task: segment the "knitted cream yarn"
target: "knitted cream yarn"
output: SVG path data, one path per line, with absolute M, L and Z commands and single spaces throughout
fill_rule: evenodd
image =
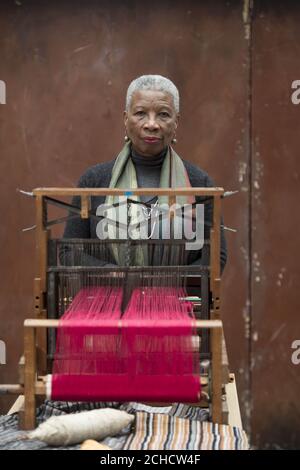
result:
M 28 438 L 40 440 L 52 446 L 67 445 L 80 443 L 87 439 L 101 440 L 108 436 L 112 436 L 117 434 L 134 420 L 134 416 L 124 411 L 108 408 L 100 409 L 65 415 L 59 416 L 53 416 L 43 423 L 35 430 L 29 433 Z

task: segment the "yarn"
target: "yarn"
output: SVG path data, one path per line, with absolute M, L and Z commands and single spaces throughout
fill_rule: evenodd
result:
M 113 436 L 117 434 L 124 428 L 134 421 L 134 416 L 124 411 L 107 408 L 88 411 L 78 413 L 59 416 L 53 416 L 38 426 L 36 430 L 29 432 L 28 439 L 36 439 L 44 442 L 51 446 L 62 446 L 81 443 L 88 439 L 101 440 L 108 436 Z

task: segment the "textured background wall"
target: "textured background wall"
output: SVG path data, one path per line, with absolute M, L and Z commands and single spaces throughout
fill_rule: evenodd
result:
M 16 193 L 16 188 L 31 189 L 38 186 L 73 186 L 86 167 L 113 158 L 122 146 L 124 134 L 122 116 L 127 85 L 136 76 L 147 73 L 160 73 L 174 80 L 181 92 L 181 117 L 177 150 L 182 157 L 197 164 L 208 172 L 217 184 L 229 189 L 239 189 L 241 193 L 224 203 L 225 223 L 239 230 L 236 234 L 228 233 L 229 261 L 223 277 L 223 315 L 231 368 L 236 373 L 244 425 L 251 434 L 253 444 L 259 447 L 299 447 L 300 406 L 298 402 L 300 367 L 291 363 L 291 342 L 300 338 L 298 315 L 299 264 L 297 258 L 299 215 L 296 204 L 299 199 L 299 163 L 297 152 L 297 132 L 300 122 L 300 106 L 293 105 L 290 98 L 292 81 L 299 79 L 300 9 L 295 2 L 254 1 L 253 9 L 248 1 L 221 1 L 210 2 L 153 0 L 150 4 L 137 1 L 19 1 L 2 1 L 0 7 L 0 79 L 5 81 L 7 88 L 6 105 L 0 105 L 1 192 L 0 207 L 2 219 L 0 230 L 1 255 L 0 340 L 5 341 L 7 350 L 7 365 L 0 365 L 1 383 L 17 381 L 17 363 L 22 350 L 22 320 L 32 313 L 32 282 L 34 275 L 34 233 L 20 231 L 34 223 L 34 204 Z M 1 411 L 5 412 L 11 400 L 1 398 Z

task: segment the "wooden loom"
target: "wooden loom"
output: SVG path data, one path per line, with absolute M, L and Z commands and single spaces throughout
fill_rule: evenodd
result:
M 56 307 L 50 294 L 55 290 L 55 269 L 51 270 L 56 242 L 51 237 L 50 226 L 66 220 L 68 216 L 52 221 L 48 217 L 48 204 L 60 207 L 84 219 L 96 216 L 91 209 L 91 197 L 96 196 L 104 196 L 109 195 L 124 196 L 124 191 L 116 189 L 38 188 L 31 195 L 35 197 L 36 209 L 36 240 L 37 274 L 34 280 L 34 317 L 24 321 L 24 354 L 19 363 L 19 385 L 0 385 L 0 391 L 20 395 L 17 403 L 10 412 L 18 409 L 20 416 L 20 426 L 24 429 L 31 429 L 35 427 L 35 415 L 37 403 L 46 395 L 46 375 L 50 372 L 51 364 L 49 357 L 49 331 L 58 327 L 58 318 L 53 318 Z M 213 201 L 213 213 L 210 231 L 209 254 L 209 263 L 204 273 L 199 266 L 184 267 L 189 276 L 194 275 L 202 282 L 192 286 L 192 294 L 201 293 L 201 306 L 196 299 L 195 306 L 197 312 L 197 329 L 210 331 L 207 337 L 207 352 L 198 358 L 203 366 L 201 376 L 202 394 L 199 402 L 193 405 L 210 409 L 212 422 L 241 425 L 233 373 L 229 373 L 228 363 L 220 314 L 220 239 L 221 199 L 224 193 L 223 188 L 148 189 L 142 188 L 126 192 L 126 195 L 161 195 L 169 197 L 169 206 L 176 202 L 176 196 L 198 196 L 203 201 Z M 79 196 L 82 207 L 76 207 L 58 198 Z M 138 267 L 126 267 L 127 270 L 138 272 Z M 109 268 L 97 268 L 104 271 Z

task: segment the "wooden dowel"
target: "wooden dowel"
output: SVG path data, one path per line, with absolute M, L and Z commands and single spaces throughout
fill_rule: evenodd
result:
M 88 219 L 89 215 L 89 199 L 87 195 L 82 195 L 81 198 L 81 218 L 86 219 Z
M 26 319 L 24 322 L 24 327 L 33 328 L 57 328 L 59 325 L 59 319 L 41 319 L 43 320 L 35 319 Z M 197 329 L 222 329 L 222 320 L 196 320 L 195 325 Z M 119 320 L 118 326 L 122 328 L 122 320 Z M 145 326 L 147 329 L 147 326 L 151 328 L 154 326 L 150 324 Z M 172 328 L 172 324 L 170 321 L 170 328 Z M 107 325 L 107 321 L 103 325 Z M 164 325 L 166 322 L 164 320 Z
M 1 384 L 0 387 L 0 396 L 3 395 L 7 394 L 14 395 L 24 395 L 25 388 L 21 385 L 17 384 Z M 34 383 L 34 387 L 35 395 L 46 395 L 46 386 L 43 382 L 37 381 Z
M 24 388 L 22 385 L 16 384 L 0 384 L 0 395 L 9 394 L 17 394 L 19 395 L 24 393 Z

